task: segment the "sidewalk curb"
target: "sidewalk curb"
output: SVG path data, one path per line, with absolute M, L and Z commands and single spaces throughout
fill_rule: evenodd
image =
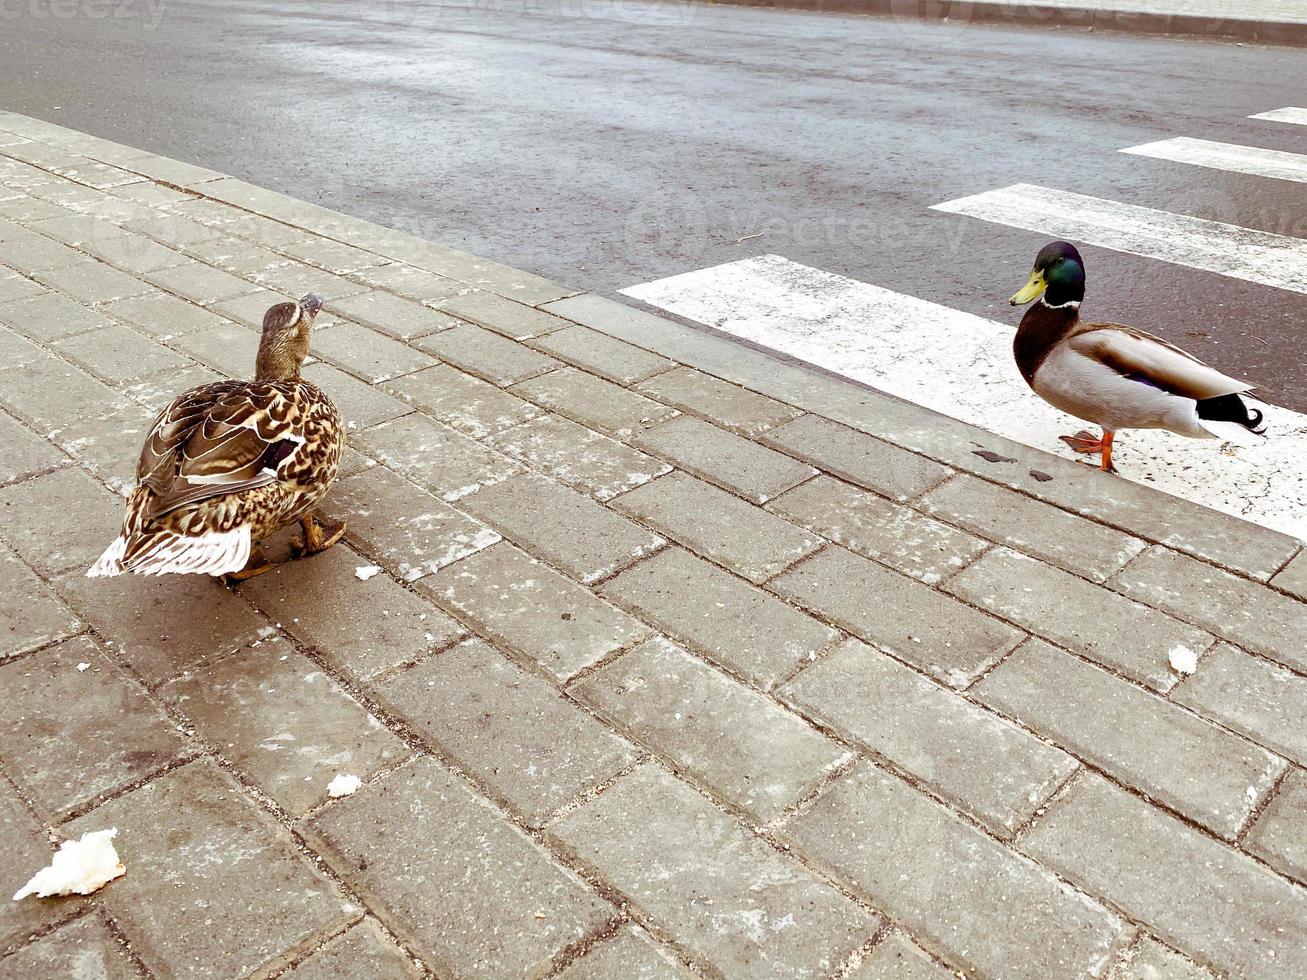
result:
M 978 0 L 684 0 L 689 3 L 716 6 L 732 5 L 823 13 L 856 14 L 905 21 L 975 24 L 1073 29 L 1140 35 L 1194 38 L 1279 45 L 1307 46 L 1307 22 L 1258 21 L 1234 17 L 1126 11 L 1087 6 L 1067 7 Z

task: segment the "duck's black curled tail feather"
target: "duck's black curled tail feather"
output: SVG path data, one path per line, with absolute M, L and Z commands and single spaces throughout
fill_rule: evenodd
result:
M 1265 428 L 1261 425 L 1264 415 L 1260 410 L 1250 410 L 1237 393 L 1197 400 L 1197 413 L 1200 419 L 1234 422 L 1257 434 L 1263 433 Z

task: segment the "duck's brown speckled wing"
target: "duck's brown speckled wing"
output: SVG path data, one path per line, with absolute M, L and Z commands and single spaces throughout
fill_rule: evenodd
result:
M 295 490 L 308 490 L 322 475 L 321 457 L 325 448 L 333 459 L 339 450 L 320 443 L 339 439 L 339 420 L 329 400 L 314 385 L 297 380 L 261 382 L 217 382 L 190 390 L 173 401 L 156 420 L 142 450 L 137 469 L 139 483 L 151 491 L 146 519 L 153 519 L 204 500 L 279 483 Z

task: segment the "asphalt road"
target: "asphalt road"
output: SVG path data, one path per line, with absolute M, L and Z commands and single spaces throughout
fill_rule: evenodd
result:
M 1017 320 L 1004 299 L 1021 284 L 1045 236 L 927 210 L 931 204 L 1017 182 L 1033 183 L 1307 238 L 1307 185 L 1231 174 L 1118 153 L 1122 147 L 1179 135 L 1307 152 L 1307 128 L 1247 120 L 1250 113 L 1301 103 L 1307 87 L 1307 60 L 1302 49 L 665 3 L 645 6 L 601 0 L 461 6 L 411 2 L 272 2 L 268 0 L 3 0 L 0 4 L 0 106 L 217 169 L 345 212 L 411 231 L 600 293 L 764 251 L 1000 320 Z M 1229 371 L 1260 383 L 1267 399 L 1307 412 L 1306 296 L 1097 248 L 1085 248 L 1090 281 L 1086 314 L 1155 330 Z

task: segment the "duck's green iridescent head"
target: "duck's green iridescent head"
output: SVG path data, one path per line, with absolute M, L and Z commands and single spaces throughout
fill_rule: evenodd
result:
M 1024 305 L 1042 297 L 1045 304 L 1052 307 L 1058 307 L 1073 302 L 1078 304 L 1084 298 L 1085 280 L 1084 263 L 1077 249 L 1069 242 L 1057 241 L 1044 246 L 1037 255 L 1031 275 L 1026 285 L 1010 298 L 1011 305 Z

